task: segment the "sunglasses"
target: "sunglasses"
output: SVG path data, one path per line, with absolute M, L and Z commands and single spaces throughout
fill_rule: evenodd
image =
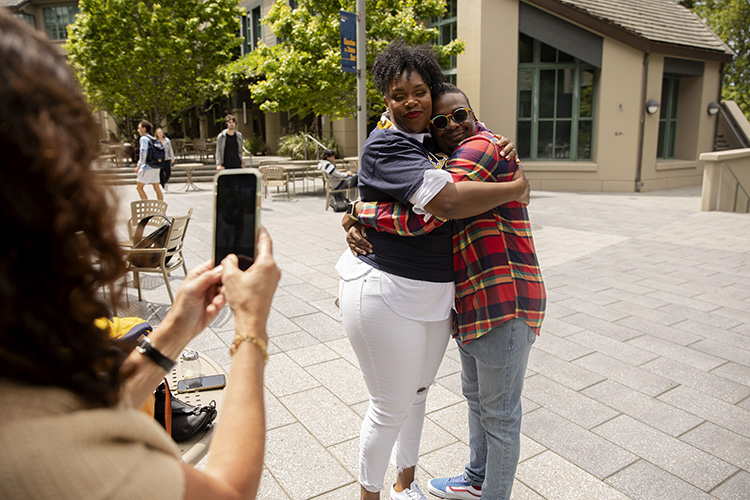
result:
M 470 112 L 472 112 L 471 108 L 461 107 L 463 108 L 458 108 L 448 115 L 440 114 L 433 117 L 429 122 L 438 130 L 444 130 L 449 124 L 451 118 L 456 124 L 460 124 L 467 120 Z

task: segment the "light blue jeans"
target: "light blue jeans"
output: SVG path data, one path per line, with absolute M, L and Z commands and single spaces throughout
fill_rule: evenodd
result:
M 470 461 L 466 464 L 464 477 L 472 485 L 482 487 L 482 500 L 509 500 L 520 451 L 520 433 L 522 413 L 521 396 L 527 364 L 531 348 L 536 339 L 536 333 L 521 319 L 512 319 L 467 344 L 458 343 L 462 366 L 462 391 L 468 402 L 470 441 Z

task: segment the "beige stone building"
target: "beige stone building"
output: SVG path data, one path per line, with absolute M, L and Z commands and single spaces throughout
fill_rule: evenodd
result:
M 515 137 L 526 170 L 536 189 L 634 192 L 701 184 L 703 174 L 699 154 L 713 150 L 718 118 L 712 111 L 720 101 L 722 65 L 732 60 L 732 51 L 690 11 L 670 0 L 457 0 L 457 36 L 467 42 L 467 51 L 457 58 L 457 83 L 469 96 L 480 118 L 496 131 Z

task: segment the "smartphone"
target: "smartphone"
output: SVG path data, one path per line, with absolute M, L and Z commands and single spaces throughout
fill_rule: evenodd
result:
M 217 375 L 213 375 L 181 380 L 178 381 L 177 390 L 178 393 L 190 392 L 223 388 L 226 384 L 225 377 L 222 373 Z
M 240 269 L 244 271 L 253 263 L 256 255 L 256 248 L 259 225 L 262 175 L 258 169 L 236 169 L 222 170 L 215 176 L 214 185 L 214 206 L 215 210 L 213 247 L 214 265 L 218 265 L 229 253 L 238 255 Z

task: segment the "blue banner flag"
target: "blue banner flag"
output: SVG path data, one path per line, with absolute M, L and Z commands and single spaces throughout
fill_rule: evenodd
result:
M 342 72 L 356 73 L 356 14 L 340 10 L 340 39 Z

